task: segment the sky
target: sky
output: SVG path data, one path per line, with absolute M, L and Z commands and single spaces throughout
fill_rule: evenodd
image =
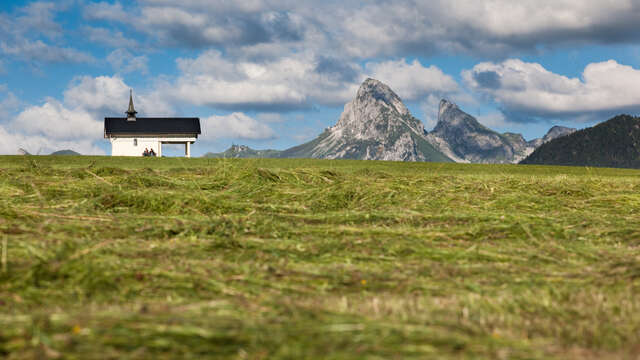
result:
M 586 128 L 620 113 L 640 114 L 640 0 L 509 0 L 351 1 L 257 0 L 21 1 L 0 1 L 0 154 L 16 154 L 20 147 L 37 155 L 70 148 L 83 154 L 110 154 L 110 143 L 103 138 L 103 117 L 123 116 L 128 104 L 129 89 L 133 89 L 137 116 L 171 116 L 200 117 L 203 132 L 192 149 L 193 156 L 222 151 L 232 144 L 245 144 L 257 149 L 284 149 L 310 140 L 337 122 L 345 104 L 353 98 L 361 82 L 370 76 L 389 85 L 430 131 L 436 124 L 439 100 L 448 99 L 495 131 L 522 133 L 527 140 L 543 136 L 552 125 Z

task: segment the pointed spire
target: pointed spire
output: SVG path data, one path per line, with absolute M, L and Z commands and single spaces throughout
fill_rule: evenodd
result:
M 130 89 L 130 97 L 128 110 L 126 112 L 127 116 L 128 114 L 127 120 L 130 121 L 135 121 L 137 112 L 134 108 L 132 96 L 132 89 Z

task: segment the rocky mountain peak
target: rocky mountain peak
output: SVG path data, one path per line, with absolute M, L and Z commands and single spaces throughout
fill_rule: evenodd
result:
M 310 142 L 288 150 L 283 153 L 283 157 L 308 157 L 333 159 L 342 158 L 408 161 L 452 161 L 435 149 L 426 139 L 424 127 L 421 121 L 413 117 L 398 95 L 387 85 L 377 80 L 369 78 L 363 82 L 358 90 L 354 99 L 345 105 L 344 110 L 336 124 L 328 129 L 316 139 Z
M 480 131 L 485 132 L 490 130 L 481 124 L 473 117 L 461 110 L 456 104 L 445 99 L 440 102 L 438 117 L 438 122 L 433 131 L 437 133 L 441 132 L 445 132 L 453 128 L 466 128 L 470 131 Z
M 402 115 L 409 114 L 408 110 L 400 98 L 390 87 L 376 79 L 368 78 L 361 84 L 356 96 L 356 101 L 367 102 L 375 101 L 375 102 L 384 106 L 389 107 L 396 111 Z
M 557 126 L 557 125 L 552 127 L 542 139 L 545 143 L 559 137 L 568 135 L 576 131 L 576 129 L 574 128 L 570 128 L 562 126 Z
M 441 118 L 444 113 L 453 110 L 459 110 L 458 106 L 454 103 L 453 103 L 446 99 L 442 99 L 439 105 L 439 109 L 438 118 Z
M 413 117 L 400 98 L 389 86 L 377 80 L 369 78 L 361 84 L 355 99 L 345 105 L 344 110 L 337 124 L 328 130 L 339 136 L 345 136 L 360 139 L 368 139 L 380 141 L 396 128 L 406 125 L 419 134 L 424 134 L 424 128 L 421 122 Z
M 519 161 L 533 151 L 520 134 L 510 133 L 500 134 L 479 123 L 476 118 L 464 112 L 453 102 L 443 99 L 440 103 L 437 126 L 427 136 L 429 141 L 448 157 L 458 162 L 511 163 Z

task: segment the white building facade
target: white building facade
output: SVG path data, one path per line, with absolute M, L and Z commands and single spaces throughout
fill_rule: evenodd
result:
M 112 146 L 112 156 L 143 156 L 146 150 L 154 152 L 158 156 L 162 156 L 162 144 L 184 144 L 186 157 L 191 157 L 191 145 L 196 141 L 199 134 L 201 134 L 199 118 L 137 118 L 131 94 L 126 118 L 105 118 L 104 135 L 110 142 Z
M 197 137 L 185 137 L 179 134 L 169 135 L 161 137 L 155 137 L 132 135 L 109 136 L 109 138 L 112 148 L 112 156 L 142 156 L 145 150 L 153 150 L 157 156 L 162 156 L 162 144 L 185 144 L 185 157 L 191 157 L 191 153 L 190 149 L 192 144 L 196 141 Z

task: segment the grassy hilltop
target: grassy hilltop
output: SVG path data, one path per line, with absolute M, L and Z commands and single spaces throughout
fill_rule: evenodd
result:
M 40 358 L 122 359 L 217 358 L 257 359 L 276 358 L 633 358 L 640 348 L 640 171 L 607 169 L 529 166 L 265 159 L 187 159 L 29 156 L 0 158 L 0 357 L 11 359 Z

